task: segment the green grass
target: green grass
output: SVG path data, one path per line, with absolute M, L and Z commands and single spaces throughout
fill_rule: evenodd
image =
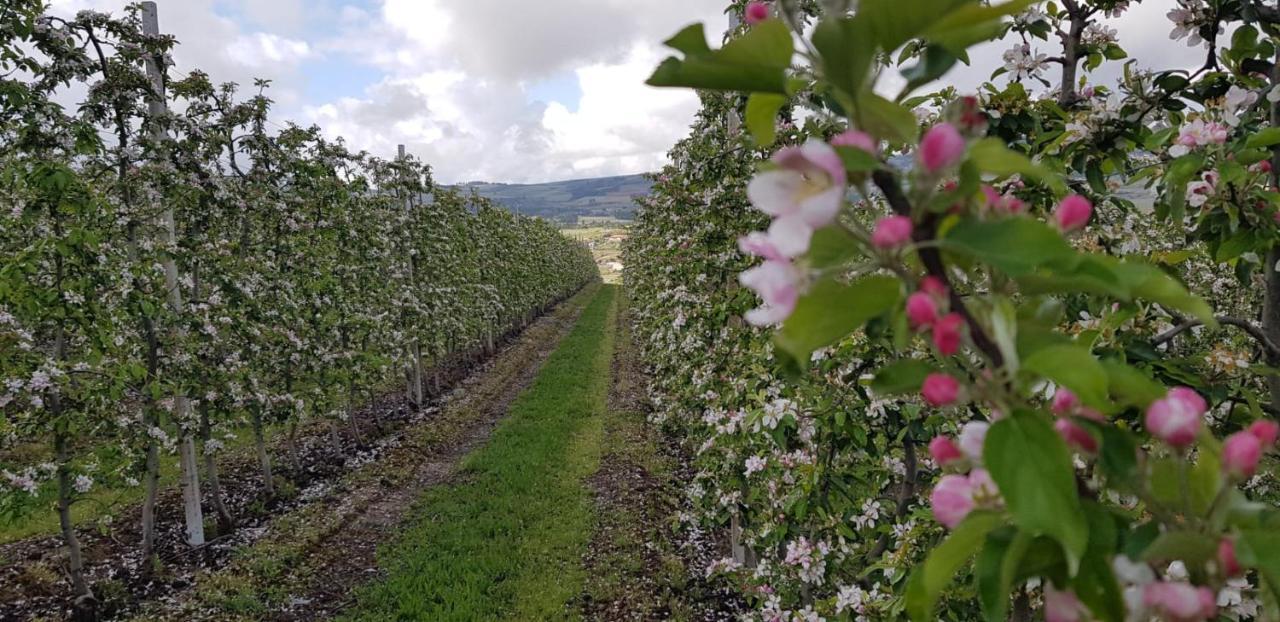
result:
M 575 327 L 548 359 L 530 387 L 519 396 L 487 445 L 468 456 L 456 482 L 428 492 L 401 537 L 379 556 L 386 578 L 360 590 L 350 620 L 533 620 L 577 618 L 569 603 L 581 593 L 586 577 L 580 561 L 593 524 L 593 503 L 583 480 L 597 469 L 601 454 L 605 405 L 615 330 L 615 287 L 603 287 L 584 310 Z

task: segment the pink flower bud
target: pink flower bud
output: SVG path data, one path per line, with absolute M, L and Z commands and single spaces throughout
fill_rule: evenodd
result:
M 1098 445 L 1097 440 L 1084 428 L 1068 418 L 1060 418 L 1055 421 L 1054 427 L 1062 437 L 1069 447 L 1078 452 L 1089 454 L 1097 453 Z
M 745 14 L 745 20 L 750 25 L 755 25 L 766 20 L 770 17 L 770 10 L 767 3 L 759 1 L 753 1 L 746 7 Z
M 1193 442 L 1203 423 L 1202 418 L 1207 409 L 1204 399 L 1189 388 L 1179 387 L 1171 390 L 1167 396 L 1152 403 L 1146 411 L 1145 422 L 1148 431 L 1152 436 L 1178 448 L 1185 448 Z
M 1085 607 L 1075 594 L 1069 590 L 1057 590 L 1054 586 L 1046 584 L 1044 593 L 1045 622 L 1079 622 L 1084 619 Z
M 948 291 L 947 287 L 940 278 L 930 275 L 926 275 L 920 280 L 918 285 L 919 289 L 941 300 L 946 299 L 948 295 Z
M 1051 408 L 1052 412 L 1056 415 L 1063 416 L 1071 413 L 1078 407 L 1080 403 L 1076 395 L 1069 390 L 1063 387 L 1058 387 L 1054 395 Z
M 1253 476 L 1256 471 L 1262 451 L 1261 443 L 1257 437 L 1247 431 L 1243 431 L 1230 435 L 1223 444 L 1222 457 L 1222 465 L 1227 474 L 1238 479 L 1246 479 Z
M 931 327 L 938 318 L 937 304 L 932 296 L 922 291 L 917 291 L 909 296 L 906 305 L 906 312 L 910 323 L 914 328 Z
M 926 377 L 922 387 L 922 394 L 927 403 L 936 407 L 948 406 L 956 402 L 959 397 L 960 385 L 956 379 L 948 375 L 940 373 L 932 373 Z
M 1270 420 L 1258 420 L 1249 426 L 1248 431 L 1259 440 L 1264 450 L 1270 448 L 1275 445 L 1278 435 L 1280 435 L 1280 424 Z
M 944 467 L 964 457 L 959 448 L 951 438 L 946 436 L 937 436 L 930 443 L 928 448 L 933 460 L 940 466 Z
M 952 474 L 943 476 L 935 487 L 930 496 L 930 501 L 934 515 L 937 521 L 948 528 L 953 528 L 961 522 L 974 507 L 973 490 L 969 478 L 963 475 Z
M 933 328 L 933 341 L 940 354 L 944 356 L 951 356 L 957 352 L 961 343 L 962 329 L 964 322 L 963 316 L 957 313 L 950 313 L 937 320 Z
M 1054 214 L 1055 222 L 1062 231 L 1072 231 L 1084 227 L 1091 218 L 1093 207 L 1090 201 L 1081 195 L 1070 195 L 1061 201 Z
M 1237 559 L 1233 541 L 1229 538 L 1223 538 L 1218 545 L 1217 557 L 1221 570 L 1225 576 L 1232 577 L 1239 576 L 1243 570 Z
M 1147 584 L 1143 591 L 1143 604 L 1169 622 L 1202 622 L 1211 618 L 1216 614 L 1216 606 L 1214 594 L 1210 589 L 1181 582 L 1160 581 Z
M 965 149 L 965 142 L 959 131 L 952 125 L 948 123 L 941 123 L 934 126 L 927 131 L 920 143 L 918 155 L 921 164 L 926 172 L 930 174 L 935 174 L 958 163 L 962 157 Z
M 872 243 L 877 247 L 883 249 L 897 248 L 910 241 L 913 230 L 913 224 L 911 218 L 904 216 L 891 216 L 879 220 L 872 235 Z
M 849 129 L 837 135 L 830 140 L 830 144 L 834 146 L 839 146 L 857 148 L 872 154 L 876 154 L 878 150 L 876 140 L 870 135 L 864 132 L 853 129 Z

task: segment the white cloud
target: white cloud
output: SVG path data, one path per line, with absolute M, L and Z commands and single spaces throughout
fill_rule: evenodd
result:
M 292 39 L 269 33 L 259 32 L 237 36 L 227 47 L 226 54 L 232 61 L 256 70 L 269 66 L 282 64 L 294 65 L 312 56 L 312 50 L 307 42 Z

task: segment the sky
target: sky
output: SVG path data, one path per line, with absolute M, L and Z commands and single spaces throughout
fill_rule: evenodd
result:
M 712 33 L 725 29 L 724 0 L 299 0 L 158 0 L 161 30 L 177 37 L 180 43 L 174 55 L 179 71 L 200 68 L 218 82 L 238 82 L 249 92 L 256 77 L 271 79 L 275 123 L 318 124 L 329 138 L 343 138 L 350 147 L 391 158 L 402 143 L 409 152 L 432 165 L 437 181 L 450 184 L 471 181 L 530 183 L 654 171 L 666 162 L 666 151 L 687 133 L 699 103 L 690 90 L 650 88 L 642 83 L 665 55 L 660 42 L 690 22 L 704 21 Z M 1166 68 L 1198 66 L 1205 52 L 1167 39 L 1172 26 L 1164 16 L 1173 0 L 1147 0 L 1107 25 L 1118 29 L 1122 45 L 1144 65 Z M 1003 63 L 999 57 L 1009 42 L 993 42 L 972 51 L 972 66 L 955 68 L 946 80 L 970 91 Z M 53 10 L 61 15 L 88 8 L 118 13 L 129 0 L 52 0 Z M 1107 63 L 1097 76 L 1100 83 L 1118 75 L 1120 63 Z

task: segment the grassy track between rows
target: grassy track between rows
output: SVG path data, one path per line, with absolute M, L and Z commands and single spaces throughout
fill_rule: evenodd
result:
M 401 536 L 379 556 L 385 578 L 360 590 L 355 608 L 346 616 L 351 620 L 551 620 L 577 617 L 570 602 L 581 593 L 586 577 L 580 561 L 593 524 L 592 497 L 583 480 L 596 471 L 600 461 L 605 408 L 616 327 L 616 287 L 602 287 L 526 391 L 515 402 L 487 445 L 468 456 L 456 481 L 428 492 Z

